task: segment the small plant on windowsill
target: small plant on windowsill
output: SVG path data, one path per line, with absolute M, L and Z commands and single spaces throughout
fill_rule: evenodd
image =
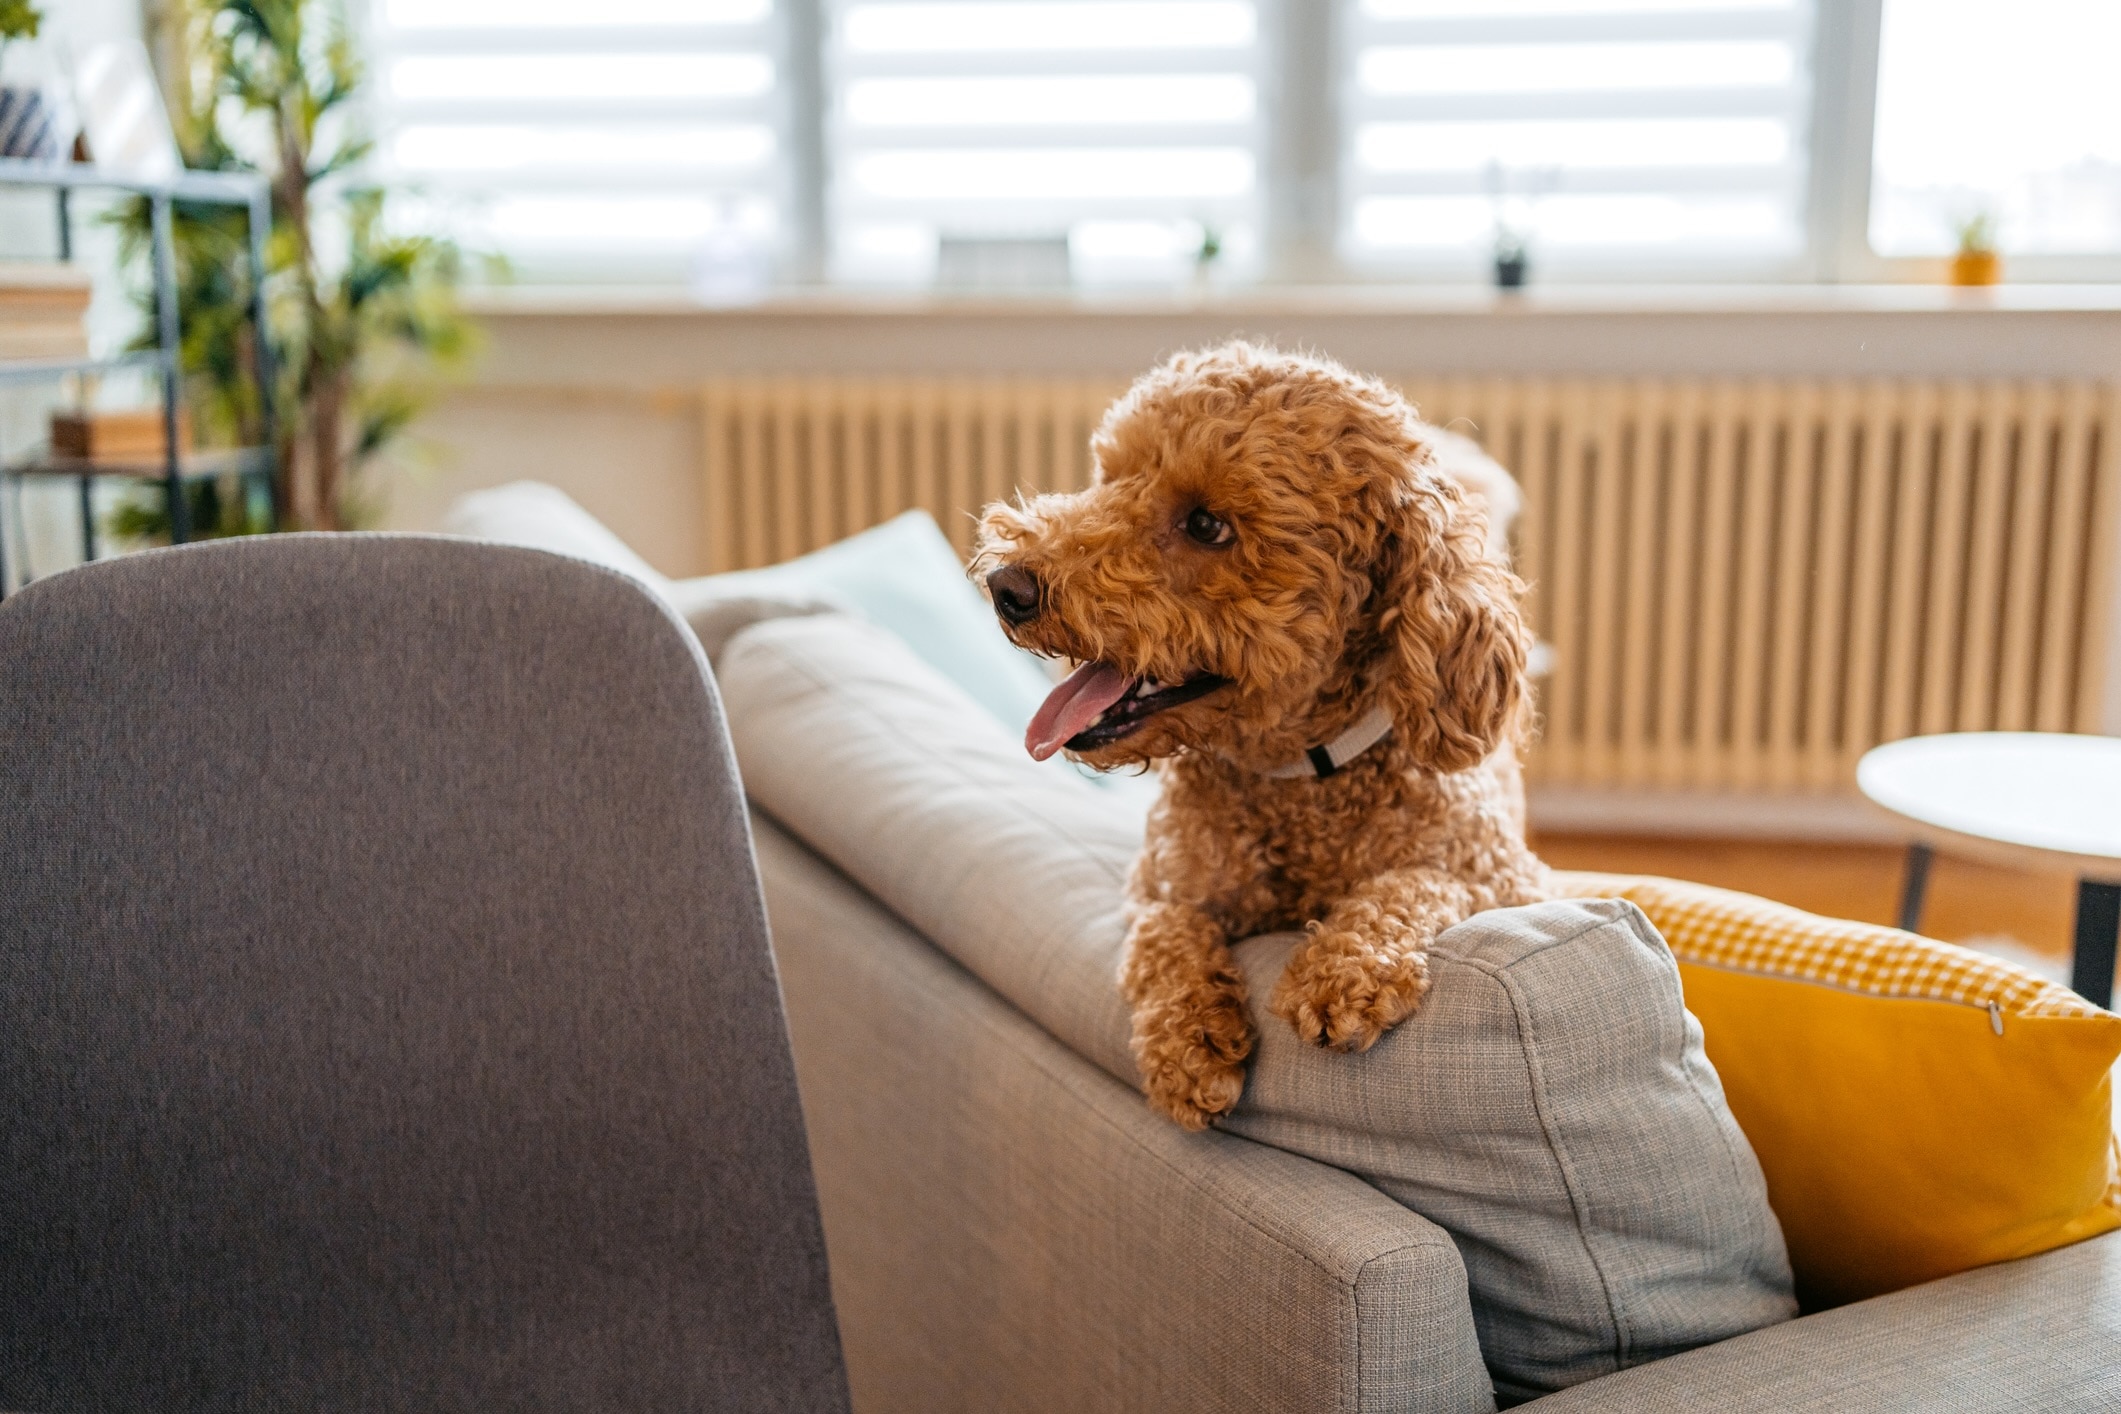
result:
M 335 530 L 372 520 L 376 503 L 358 473 L 397 441 L 434 392 L 472 353 L 472 329 L 455 302 L 464 257 L 448 240 L 393 233 L 384 220 L 386 191 L 359 176 L 371 146 L 355 117 L 365 72 L 335 0 L 172 0 L 169 20 L 184 58 L 165 75 L 177 139 L 190 169 L 263 172 L 270 180 L 272 216 L 266 255 L 267 331 L 275 374 L 274 519 L 281 528 Z M 174 214 L 184 373 L 195 421 L 207 443 L 250 445 L 263 440 L 263 422 L 252 376 L 247 217 L 238 209 L 177 204 Z M 235 534 L 261 528 L 243 500 L 199 486 L 192 515 L 205 534 Z M 151 538 L 167 532 L 165 510 L 155 490 L 118 513 L 113 529 Z M 150 214 L 143 201 L 118 214 L 128 260 L 145 259 Z M 141 302 L 152 330 L 151 295 Z
M 1517 291 L 1525 285 L 1529 271 L 1530 233 L 1539 199 L 1559 186 L 1560 174 L 1556 168 L 1522 168 L 1513 170 L 1496 160 L 1488 162 L 1484 175 L 1492 212 L 1493 230 L 1493 265 L 1495 284 L 1500 290 Z
M 1498 226 L 1494 246 L 1494 270 L 1496 287 L 1505 290 L 1519 290 L 1525 285 L 1529 266 L 1528 241 L 1523 234 L 1507 226 Z
M 1998 243 L 1998 218 L 1992 210 L 1980 209 L 1954 224 L 1956 250 L 1950 265 L 1950 284 L 1963 287 L 1991 286 L 2001 282 L 2002 266 Z
M 1191 285 L 1195 293 L 1205 293 L 1210 287 L 1223 253 L 1223 238 L 1215 227 L 1204 222 L 1192 262 Z

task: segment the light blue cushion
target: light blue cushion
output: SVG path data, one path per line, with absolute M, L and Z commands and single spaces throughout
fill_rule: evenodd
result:
M 671 596 L 713 660 L 741 629 L 759 620 L 833 611 L 853 613 L 891 632 L 921 660 L 972 698 L 1014 735 L 1020 735 L 1053 685 L 1039 660 L 1008 642 L 983 595 L 972 585 L 958 556 L 928 512 L 913 509 L 890 521 L 808 555 L 770 567 L 702 578 L 671 585 Z M 1157 778 L 1134 770 L 1102 775 L 1059 754 L 1038 766 L 1045 773 L 1085 779 L 1146 809 L 1158 790 Z
M 526 481 L 468 494 L 455 504 L 442 524 L 453 533 L 549 550 L 630 573 L 671 602 L 715 660 L 733 634 L 762 619 L 835 611 L 853 613 L 890 631 L 1014 733 L 1022 732 L 1053 685 L 1037 659 L 1010 644 L 948 541 L 927 511 L 915 510 L 806 556 L 761 569 L 672 581 L 658 574 L 597 519 L 564 493 L 545 484 Z M 1086 775 L 1118 790 L 1153 791 L 1153 783 L 1129 774 L 1102 778 L 1056 756 L 1053 769 Z
M 680 598 L 695 595 L 720 602 L 783 603 L 843 608 L 890 630 L 928 664 L 959 687 L 1013 731 L 1023 730 L 1053 685 L 1036 658 L 1009 643 L 985 599 L 969 580 L 956 553 L 928 512 L 912 509 L 885 523 L 800 558 L 761 569 L 714 576 L 676 587 Z

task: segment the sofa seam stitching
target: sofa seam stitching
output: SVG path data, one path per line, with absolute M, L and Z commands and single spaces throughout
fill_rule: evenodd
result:
M 1575 941 L 1607 924 L 1608 920 L 1595 917 L 1568 934 L 1543 941 L 1540 945 L 1505 963 L 1498 963 L 1491 959 L 1473 957 L 1465 953 L 1432 945 L 1429 951 L 1433 954 L 1477 966 L 1500 975 L 1548 951 Z M 1573 898 L 1541 900 L 1541 902 L 1595 903 L 1607 900 Z M 1470 917 L 1437 937 L 1436 943 L 1440 944 L 1449 933 L 1471 921 Z M 1632 907 L 1628 900 L 1610 900 Z
M 1737 1127 L 1735 1116 L 1730 1116 L 1730 1125 L 1720 1122 L 1716 1108 L 1690 1069 L 1683 1064 L 1679 1067 L 1687 1079 L 1688 1088 L 1709 1118 L 1718 1137 L 1734 1184 L 1742 1189 L 1749 1186 L 1729 1130 Z M 1624 919 L 1630 931 L 1647 947 L 1653 940 L 1663 945 L 1663 939 L 1648 922 L 1646 915 L 1631 902 Z M 1677 977 L 1677 957 L 1665 943 L 1662 951 L 1673 960 L 1673 977 L 1679 982 L 1681 1007 L 1684 1012 L 1684 980 Z M 1684 1029 L 1682 1024 L 1678 1047 L 1682 1063 L 1686 1052 Z M 1755 1221 L 1747 1225 L 1758 1230 L 1760 1225 Z M 1649 927 L 1650 936 L 1644 937 L 1644 927 Z M 1723 1113 L 1729 1114 L 1727 1102 Z
M 1406 1252 L 1425 1252 L 1447 1247 L 1455 1253 L 1457 1249 L 1455 1242 L 1412 1241 L 1374 1254 L 1362 1262 L 1350 1283 L 1350 1297 L 1356 1313 L 1356 1360 L 1355 1364 L 1356 1400 L 1353 1407 L 1359 1412 L 1364 1409 L 1364 1367 L 1361 1360 L 1361 1295 L 1362 1285 L 1373 1265 Z
M 1523 1052 L 1533 1104 L 1550 1154 L 1555 1163 L 1569 1201 L 1579 1243 L 1594 1271 L 1605 1299 L 1617 1343 L 1615 1370 L 1627 1368 L 1625 1361 L 1632 1348 L 1632 1330 L 1614 1294 L 1612 1282 L 1591 1241 L 1584 1196 L 1558 1135 L 1558 1125 L 1551 1113 L 1542 1070 L 1540 1066 L 1527 1002 L 1507 967 L 1487 967 L 1504 987 L 1525 1042 Z

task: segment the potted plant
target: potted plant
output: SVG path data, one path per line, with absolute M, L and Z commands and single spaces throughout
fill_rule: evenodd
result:
M 1494 248 L 1494 278 L 1498 288 L 1508 290 L 1521 289 L 1525 284 L 1529 262 L 1528 243 L 1522 234 L 1509 226 L 1497 223 Z
M 0 157 L 52 160 L 61 156 L 61 140 L 55 106 L 40 84 L 0 78 Z M 32 0 L 0 0 L 0 75 L 11 52 L 18 52 L 17 41 L 36 39 L 43 16 Z
M 2002 267 L 1997 241 L 1998 220 L 1993 210 L 1983 209 L 1969 215 L 1955 224 L 1956 251 L 1950 265 L 1950 283 L 1955 286 L 1970 287 L 1995 285 L 2001 281 Z
M 1528 279 L 1531 232 L 1538 199 L 1559 185 L 1560 171 L 1552 168 L 1529 168 L 1513 171 L 1497 160 L 1487 163 L 1485 181 L 1491 205 L 1493 228 L 1493 270 L 1496 287 L 1512 292 L 1522 288 Z
M 343 529 L 372 518 L 375 501 L 358 479 L 362 469 L 398 440 L 441 380 L 469 358 L 474 336 L 455 299 L 464 257 L 449 240 L 393 232 L 384 220 L 386 192 L 361 174 L 371 145 L 355 120 L 364 72 L 338 6 L 330 0 L 178 0 L 173 9 L 182 61 L 165 74 L 175 132 L 188 168 L 264 172 L 272 184 L 272 223 L 267 245 L 267 330 L 276 378 L 274 518 L 283 529 Z M 195 423 L 208 443 L 251 445 L 263 440 L 263 425 L 251 376 L 247 220 L 241 210 L 178 203 L 174 212 L 183 361 Z M 193 522 L 202 534 L 246 533 L 263 519 L 206 482 L 193 490 Z M 152 536 L 167 530 L 158 491 L 135 500 L 113 528 Z M 123 213 L 120 221 L 132 259 L 146 252 L 149 218 L 144 202 Z

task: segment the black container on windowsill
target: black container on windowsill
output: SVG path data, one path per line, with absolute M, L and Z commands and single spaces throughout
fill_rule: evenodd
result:
M 1513 290 L 1525 286 L 1528 269 L 1528 256 L 1522 249 L 1498 252 L 1494 258 L 1495 282 L 1498 288 Z

